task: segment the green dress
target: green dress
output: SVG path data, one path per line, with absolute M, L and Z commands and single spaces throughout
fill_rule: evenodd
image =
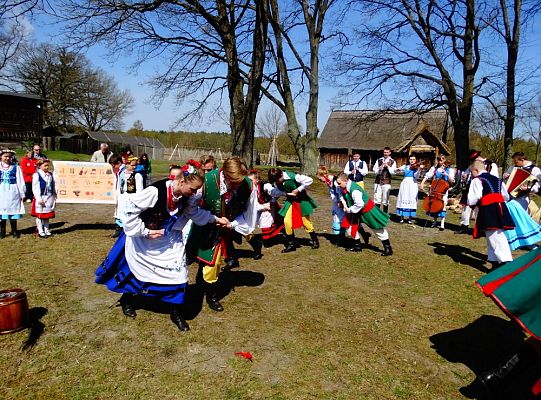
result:
M 360 191 L 362 195 L 362 199 L 364 203 L 363 209 L 358 213 L 352 215 L 358 215 L 360 222 L 375 230 L 379 230 L 385 228 L 390 218 L 388 214 L 383 212 L 378 206 L 377 208 L 364 189 L 355 182 L 350 181 L 351 186 L 348 189 L 344 195 L 344 198 L 348 207 L 352 207 L 354 203 L 352 195 L 354 191 Z M 353 214 L 347 214 L 345 219 L 349 216 Z

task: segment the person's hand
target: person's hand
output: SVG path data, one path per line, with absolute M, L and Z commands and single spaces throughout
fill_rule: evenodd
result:
M 294 190 L 290 193 L 288 193 L 288 195 L 293 196 L 297 197 L 296 196 L 298 195 L 299 191 L 300 190 L 296 189 Z
M 505 172 L 502 176 L 502 177 L 505 181 L 510 175 L 510 173 Z
M 269 211 L 271 210 L 271 206 L 270 203 L 265 203 L 267 204 L 264 204 L 262 209 L 265 211 Z
M 149 239 L 157 239 L 163 237 L 164 235 L 165 230 L 163 229 L 159 229 L 161 230 L 149 230 L 149 233 L 147 237 Z
M 40 200 L 40 202 L 39 202 L 41 206 L 43 206 L 44 208 L 45 204 L 45 201 L 44 200 Z
M 231 223 L 230 222 L 226 217 L 217 217 L 215 222 L 216 224 L 217 225 L 221 227 L 228 227 L 226 226 Z

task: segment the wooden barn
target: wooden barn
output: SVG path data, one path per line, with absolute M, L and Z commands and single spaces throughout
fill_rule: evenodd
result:
M 406 163 L 410 154 L 414 154 L 419 158 L 432 162 L 438 154 L 450 155 L 450 151 L 445 142 L 450 129 L 447 110 L 435 110 L 424 113 L 413 111 L 395 111 L 354 110 L 350 111 L 333 111 L 326 124 L 318 141 L 318 145 L 320 153 L 320 164 L 325 165 L 333 169 L 342 169 L 354 153 L 359 152 L 362 160 L 368 163 L 371 169 L 375 160 L 382 156 L 383 149 L 387 146 L 393 150 L 392 157 L 396 160 L 398 165 Z
M 40 142 L 42 137 L 43 117 L 43 111 L 46 100 L 36 95 L 27 93 L 20 93 L 4 91 L 0 91 L 0 141 L 4 143 L 19 143 L 23 141 L 29 141 Z

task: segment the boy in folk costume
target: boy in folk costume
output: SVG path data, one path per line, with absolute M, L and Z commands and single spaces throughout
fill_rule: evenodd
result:
M 33 199 L 31 213 L 32 216 L 36 217 L 36 224 L 39 237 L 44 238 L 50 237 L 52 234 L 49 229 L 49 219 L 55 217 L 55 207 L 57 195 L 55 187 L 55 182 L 53 176 L 49 171 L 50 161 L 45 159 L 39 159 L 37 163 L 38 171 L 33 176 L 32 183 Z
M 472 177 L 467 200 L 470 207 L 478 206 L 478 213 L 473 234 L 474 239 L 485 236 L 487 241 L 487 245 L 488 261 L 496 268 L 512 260 L 512 255 L 504 230 L 513 229 L 515 226 L 506 205 L 509 197 L 505 184 L 498 178 L 490 174 L 486 171 L 484 161 L 476 160 L 470 167 Z
M 232 256 L 233 248 L 232 244 L 233 234 L 232 230 L 244 236 L 250 235 L 254 231 L 257 221 L 257 190 L 254 190 L 251 180 L 247 178 L 248 171 L 244 162 L 238 157 L 234 156 L 225 160 L 222 168 L 205 173 L 205 181 L 200 202 L 202 208 L 210 211 L 214 216 L 227 218 L 230 222 L 225 228 L 218 228 L 213 225 L 194 226 L 190 238 L 190 250 L 199 261 L 200 267 L 197 278 L 198 284 L 202 286 L 209 308 L 215 311 L 224 311 L 219 299 L 219 276 L 222 266 L 226 265 Z
M 199 164 L 191 160 L 183 169 L 183 173 L 173 180 L 168 179 L 157 181 L 142 191 L 132 194 L 128 199 L 130 212 L 123 215 L 124 230 L 103 262 L 96 271 L 96 283 L 105 284 L 109 290 L 123 294 L 120 300 L 123 312 L 126 316 L 136 318 L 134 296 L 152 297 L 170 305 L 170 318 L 180 331 L 189 331 L 189 325 L 184 319 L 182 307 L 188 282 L 188 273 L 185 244 L 193 222 L 197 225 L 214 224 L 226 225 L 230 222 L 224 218 L 219 218 L 198 207 L 197 200 L 194 195 L 204 182 L 203 172 L 198 168 Z
M 381 256 L 391 256 L 393 252 L 389 239 L 388 233 L 385 228 L 389 220 L 389 215 L 380 210 L 370 198 L 366 192 L 356 183 L 348 179 L 347 175 L 342 173 L 337 178 L 337 183 L 343 191 L 342 201 L 346 215 L 342 222 L 342 227 L 348 230 L 355 242 L 354 247 L 352 251 L 362 251 L 358 227 L 361 222 L 365 224 L 373 230 L 378 238 L 382 241 L 384 248 Z
M 10 220 L 11 232 L 12 236 L 16 238 L 20 238 L 20 233 L 17 228 L 17 220 L 21 218 L 25 214 L 24 202 L 26 189 L 22 170 L 13 161 L 14 151 L 7 149 L 2 149 L 0 152 L 0 239 L 6 237 L 6 221 Z
M 342 190 L 337 182 L 337 177 L 329 172 L 326 166 L 323 165 L 318 168 L 317 176 L 318 180 L 327 186 L 332 202 L 332 231 L 334 236 L 335 234 L 337 239 L 335 244 L 339 246 L 345 245 L 345 229 L 340 226 L 345 215 L 345 213 L 341 199 L 342 199 Z M 368 244 L 371 234 L 365 231 L 360 224 L 358 228 L 360 234 L 363 238 L 365 244 Z M 349 176 L 345 171 L 345 174 Z
M 278 168 L 271 168 L 268 173 L 269 182 L 275 186 L 270 194 L 274 197 L 285 196 L 286 200 L 279 213 L 284 218 L 284 222 L 286 235 L 286 247 L 281 251 L 284 253 L 295 251 L 297 247 L 294 234 L 294 230 L 304 226 L 305 230 L 309 233 L 312 243 L 312 249 L 319 249 L 319 241 L 310 218 L 310 216 L 317 205 L 313 199 L 307 194 L 306 189 L 313 183 L 313 179 L 305 175 L 284 171 Z

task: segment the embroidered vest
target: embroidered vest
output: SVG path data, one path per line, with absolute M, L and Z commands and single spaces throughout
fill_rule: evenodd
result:
M 383 185 L 392 183 L 391 182 L 391 175 L 389 171 L 387 166 L 386 166 L 382 168 L 382 167 L 384 163 L 384 158 L 382 157 L 383 158 L 379 158 L 377 162 L 379 167 L 378 172 L 375 179 L 375 183 L 378 184 Z M 391 164 L 395 161 L 391 158 L 388 160 L 392 163 Z
M 167 194 L 168 190 L 166 184 L 169 179 L 165 179 L 156 182 L 150 186 L 158 188 L 158 200 L 154 206 L 144 211 L 140 214 L 140 218 L 144 223 L 146 228 L 155 230 L 163 228 L 165 222 L 172 217 L 167 206 Z M 183 196 L 179 201 L 177 207 L 178 210 L 177 215 L 181 214 L 186 205 L 188 198 Z
M 214 170 L 205 174 L 205 181 L 202 200 L 202 207 L 208 210 L 213 214 L 220 217 L 224 216 L 232 221 L 245 210 L 251 191 L 251 180 L 246 177 L 241 184 L 235 191 L 231 191 L 221 196 L 220 193 L 220 184 L 219 179 L 221 170 Z
M 6 171 L 0 169 L 0 182 L 4 184 L 16 184 L 16 167 L 17 166 L 13 165 Z

